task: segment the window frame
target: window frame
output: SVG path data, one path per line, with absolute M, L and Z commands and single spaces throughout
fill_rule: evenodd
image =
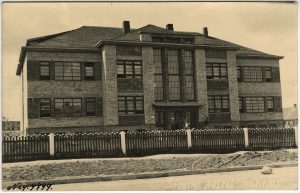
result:
M 144 113 L 144 96 L 122 96 L 118 96 L 118 115 L 143 115 Z M 142 102 L 142 110 L 137 110 L 137 102 Z M 129 110 L 128 108 L 128 104 L 129 102 L 133 102 L 133 110 Z M 124 102 L 124 110 L 120 110 L 120 102 Z M 133 99 L 127 99 L 130 97 L 130 98 L 132 97 Z M 141 99 L 136 99 L 138 98 L 143 98 Z M 125 99 L 120 99 L 123 98 Z
M 227 63 L 223 62 L 207 62 L 206 65 L 206 73 L 207 73 L 210 68 L 211 74 L 211 76 L 209 76 L 206 74 L 206 79 L 209 80 L 228 80 L 228 68 Z M 222 75 L 222 69 L 226 69 L 226 75 Z M 216 72 L 218 72 L 218 75 L 215 75 Z M 217 69 L 217 71 L 213 70 L 216 69 Z
M 264 82 L 263 67 L 259 66 L 243 66 L 243 82 Z M 259 78 L 258 80 L 257 73 L 258 72 L 257 69 L 260 69 L 261 75 L 261 81 Z M 249 81 L 247 76 L 248 76 L 245 72 L 246 71 L 244 70 L 248 68 L 252 70 L 250 70 L 249 71 Z M 254 75 L 250 73 L 253 72 L 253 69 L 255 69 L 255 78 L 251 76 Z M 246 79 L 247 77 L 247 81 Z
M 223 113 L 230 112 L 230 104 L 229 95 L 208 95 L 208 112 L 211 113 Z M 217 97 L 221 98 L 219 100 L 220 104 L 220 108 L 218 108 L 216 107 L 216 103 Z M 224 104 L 223 106 L 225 100 L 227 100 L 227 104 L 228 108 L 224 108 Z M 212 109 L 209 105 L 210 101 L 212 101 L 213 107 Z M 225 99 L 226 98 L 228 99 Z
M 142 61 L 140 60 L 118 60 L 116 61 L 117 69 L 117 77 L 118 79 L 127 78 L 143 78 L 143 68 Z M 127 66 L 130 66 L 132 70 L 132 74 L 127 74 Z M 141 71 L 140 69 L 141 74 L 136 74 L 136 66 L 140 66 Z M 119 67 L 122 66 L 123 70 L 123 74 L 119 74 L 118 71 L 118 67 Z M 140 64 L 135 64 L 138 63 Z
M 89 98 L 85 98 L 85 108 L 86 116 L 95 116 L 96 114 L 96 98 L 94 97 L 87 97 Z M 88 112 L 88 103 L 90 103 L 92 102 L 87 100 L 93 100 L 93 112 Z
M 168 87 L 169 100 L 172 101 L 181 101 L 182 98 L 181 93 L 181 87 L 182 87 L 181 83 L 180 60 L 179 56 L 180 50 L 176 49 L 168 49 L 168 59 L 167 63 L 168 69 L 168 81 L 169 89 Z M 169 56 L 176 56 L 177 63 L 173 62 L 175 61 L 170 60 L 171 57 Z M 175 55 L 171 55 L 170 52 L 172 51 L 176 51 L 177 54 Z M 171 98 L 174 96 L 178 96 L 179 93 L 179 98 Z M 175 69 L 175 72 L 169 72 L 173 70 Z M 176 65 L 175 67 L 177 68 L 174 68 L 174 63 Z M 180 81 L 175 81 L 175 79 L 177 79 Z M 173 81 L 169 81 L 172 79 L 173 77 Z M 180 92 L 175 92 L 175 91 L 179 91 Z M 178 84 L 178 85 L 175 84 L 179 83 Z M 170 86 L 174 85 L 173 86 L 173 87 Z M 170 65 L 172 65 L 173 63 L 173 66 Z
M 82 79 L 81 72 L 82 74 L 81 63 L 82 62 L 72 61 L 54 61 L 54 80 L 57 81 L 81 81 Z M 68 64 L 66 63 L 71 63 L 72 65 L 72 76 L 65 76 L 65 64 Z M 62 65 L 63 67 L 62 76 L 57 76 L 56 72 L 57 68 L 57 63 L 61 63 L 64 65 Z M 73 64 L 75 63 L 79 64 L 79 76 L 75 76 L 73 74 Z M 65 77 L 71 77 L 71 79 L 65 79 Z M 62 79 L 57 79 L 58 77 L 62 77 Z M 74 79 L 74 77 L 78 78 L 79 77 L 79 79 Z
M 274 97 L 273 96 L 269 96 L 267 97 L 266 98 L 266 102 L 265 107 L 266 105 L 267 112 L 274 112 Z M 273 102 L 270 104 L 272 104 L 272 108 L 269 108 L 269 102 Z
M 63 111 L 60 115 L 62 116 L 60 117 L 78 117 L 82 116 L 82 98 L 58 98 L 54 98 L 54 108 L 55 116 L 59 116 L 58 115 L 56 112 L 56 102 L 57 104 L 56 100 L 63 100 L 62 105 L 63 103 L 62 107 L 63 105 Z M 78 100 L 80 100 L 80 113 L 78 115 L 74 114 L 74 113 L 73 111 L 72 115 L 70 115 L 66 113 L 64 103 L 65 103 L 64 100 L 69 100 L 71 99 L 72 101 L 72 106 L 74 106 L 74 104 L 73 100 L 77 99 L 76 100 L 80 99 Z
M 154 73 L 154 84 L 155 82 L 154 95 L 155 101 L 163 101 L 164 99 L 164 87 L 163 70 L 162 52 L 162 49 L 158 48 L 154 48 L 153 51 L 153 55 Z M 155 50 L 159 51 L 159 54 L 157 54 L 157 52 Z M 156 60 L 156 58 L 158 58 L 161 60 Z
M 39 109 L 40 111 L 39 110 L 40 116 L 41 117 L 51 117 L 51 98 L 40 98 L 39 101 Z M 48 100 L 49 102 L 49 112 L 48 113 L 50 114 L 44 113 L 41 112 L 45 110 L 42 110 L 41 100 Z
M 272 67 L 265 67 L 264 70 L 265 74 L 264 72 L 264 78 L 265 82 L 272 82 L 272 77 L 273 79 L 272 74 Z M 270 77 L 268 78 L 266 77 L 267 73 L 268 71 L 270 73 Z
M 85 62 L 84 65 L 84 70 L 85 80 L 95 80 L 95 63 L 93 62 Z M 93 75 L 91 76 L 87 76 L 87 67 L 92 67 Z
M 186 85 L 185 83 L 186 90 L 185 93 L 187 101 L 191 102 L 192 101 L 196 101 L 196 91 L 195 86 L 196 88 L 195 79 L 195 69 L 194 54 L 193 50 L 184 50 L 184 60 L 185 74 L 183 78 L 185 78 Z M 187 61 L 185 60 L 189 57 L 185 54 L 188 52 L 192 53 L 191 54 L 191 65 L 192 63 L 190 70 L 191 68 L 191 72 L 190 73 L 186 70 L 188 69 L 186 63 L 187 65 Z M 189 92 L 188 87 L 189 89 L 188 80 L 190 78 L 192 78 L 192 81 L 189 81 L 192 83 L 191 90 L 194 92 Z M 193 97 L 190 97 L 191 96 Z
M 265 108 L 266 106 L 265 101 L 265 97 L 259 96 L 246 96 L 248 97 L 244 97 L 245 102 L 245 106 L 244 111 L 247 113 L 264 113 L 266 112 Z M 257 110 L 256 111 L 253 107 L 254 104 L 251 104 L 251 112 L 249 108 L 248 110 L 248 106 L 247 104 L 249 103 L 247 103 L 250 98 L 250 102 L 251 102 L 255 101 L 252 99 L 256 99 L 256 103 L 258 104 Z M 259 104 L 260 101 L 257 99 L 261 98 L 263 100 L 261 100 L 263 103 L 263 107 L 260 107 Z
M 40 80 L 50 80 L 50 62 L 48 61 L 41 61 L 39 62 L 40 72 Z M 48 68 L 48 73 L 47 77 L 46 75 L 42 75 L 41 71 L 42 73 L 42 66 L 47 66 Z M 46 64 L 41 64 L 43 63 L 48 63 Z

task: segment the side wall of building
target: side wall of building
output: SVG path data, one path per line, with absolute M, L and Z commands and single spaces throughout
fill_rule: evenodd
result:
M 240 113 L 240 125 L 245 126 L 249 125 L 258 127 L 264 125 L 281 125 L 283 120 L 282 105 L 282 98 L 280 78 L 279 71 L 279 59 L 259 59 L 241 58 L 237 58 L 237 65 L 243 67 L 259 66 L 260 67 L 270 67 L 272 70 L 272 82 L 238 82 L 238 91 L 240 97 L 252 97 L 256 96 L 261 97 L 274 97 L 274 112 L 252 113 L 248 113 L 244 112 Z M 263 72 L 264 75 L 264 69 Z
M 89 128 L 100 128 L 103 126 L 102 99 L 103 95 L 102 88 L 102 75 L 96 72 L 96 70 L 101 72 L 100 61 L 100 53 L 87 53 L 65 52 L 28 52 L 27 66 L 24 66 L 23 72 L 24 76 L 27 75 L 27 83 L 28 91 L 23 91 L 29 95 L 23 99 L 28 102 L 28 133 L 49 133 L 52 131 L 59 133 L 71 132 L 79 130 L 84 131 L 85 129 L 90 130 Z M 55 80 L 54 75 L 54 63 L 59 61 L 60 62 L 78 62 L 81 64 L 85 62 L 91 62 L 95 64 L 95 80 Z M 80 98 L 82 111 L 80 116 L 63 116 L 57 115 L 54 111 L 55 107 L 54 100 L 63 98 Z M 39 100 L 45 98 L 51 100 L 51 117 L 40 117 L 40 104 Z M 86 108 L 85 103 L 85 98 L 95 98 L 96 102 L 96 116 L 86 116 L 85 111 Z M 40 80 L 40 62 L 46 62 L 50 62 L 50 80 Z M 83 70 L 81 66 L 81 74 Z

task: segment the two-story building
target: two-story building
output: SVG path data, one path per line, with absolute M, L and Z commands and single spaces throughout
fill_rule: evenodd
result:
M 22 80 L 22 116 L 21 126 L 23 134 L 40 133 L 59 133 L 92 132 L 145 129 L 177 129 L 182 128 L 187 124 L 192 128 L 246 126 L 250 127 L 282 125 L 283 116 L 282 112 L 279 61 L 282 57 L 264 53 L 209 36 L 207 28 L 203 28 L 203 33 L 174 31 L 172 24 L 167 24 L 166 28 L 151 25 L 147 25 L 138 29 L 130 29 L 129 21 L 124 21 L 122 28 L 84 26 L 74 30 L 27 40 L 26 46 L 22 47 L 17 70 L 17 74 Z

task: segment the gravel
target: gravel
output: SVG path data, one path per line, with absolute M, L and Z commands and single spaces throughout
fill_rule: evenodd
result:
M 220 154 L 190 155 L 188 154 L 179 156 L 155 157 L 148 157 L 142 159 L 134 158 L 100 159 L 69 160 L 65 162 L 61 159 L 59 162 L 51 161 L 45 161 L 41 163 L 37 161 L 27 164 L 28 162 L 23 164 L 19 163 L 13 166 L 13 164 L 3 164 L 2 169 L 3 178 L 2 179 L 3 182 L 8 182 L 40 180 L 55 179 L 69 178 L 116 175 L 133 174 L 182 170 L 191 170 L 213 168 L 225 168 L 237 166 L 245 166 L 262 165 L 276 163 L 297 163 L 298 159 L 298 155 L 297 151 L 277 150 L 278 151 L 260 152 L 241 152 L 230 154 Z

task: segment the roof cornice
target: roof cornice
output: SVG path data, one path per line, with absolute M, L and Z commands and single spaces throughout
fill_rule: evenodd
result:
M 284 56 L 280 56 L 270 55 L 269 56 L 265 55 L 257 55 L 241 54 L 236 54 L 236 57 L 239 58 L 253 59 L 257 58 L 258 59 L 275 59 L 279 60 L 284 58 Z
M 172 43 L 168 43 L 150 42 L 141 42 L 123 41 L 118 41 L 107 40 L 103 41 L 99 41 L 96 45 L 97 48 L 100 48 L 105 45 L 131 45 L 144 46 L 163 47 L 175 47 L 194 48 L 209 48 L 220 49 L 235 50 L 239 50 L 240 48 L 236 46 L 219 46 L 203 44 L 188 44 Z

